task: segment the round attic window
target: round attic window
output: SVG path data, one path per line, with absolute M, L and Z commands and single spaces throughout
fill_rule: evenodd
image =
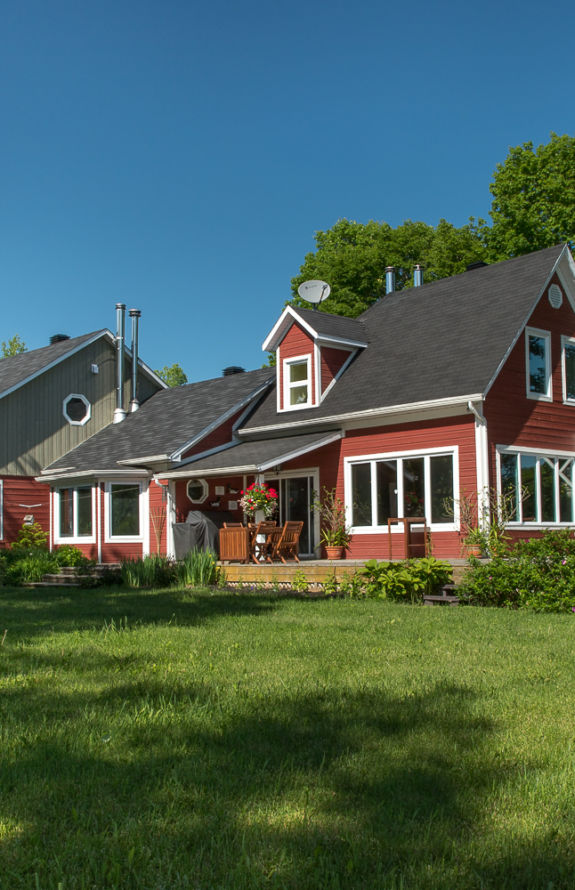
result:
M 63 401 L 63 414 L 67 421 L 72 425 L 85 425 L 91 417 L 91 407 L 90 403 L 86 397 L 80 394 L 71 394 Z
M 563 295 L 560 287 L 556 284 L 552 284 L 549 289 L 548 294 L 549 303 L 553 308 L 558 309 L 561 307 L 563 300 Z
M 208 495 L 208 485 L 205 479 L 199 478 L 193 478 L 188 481 L 186 488 L 187 498 L 193 503 L 199 504 L 204 502 Z

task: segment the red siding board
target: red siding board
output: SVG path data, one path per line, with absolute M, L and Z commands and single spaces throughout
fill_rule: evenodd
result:
M 280 411 L 284 408 L 283 399 L 283 363 L 284 359 L 308 355 L 311 355 L 311 377 L 312 399 L 315 403 L 315 366 L 314 343 L 313 338 L 303 330 L 299 324 L 294 323 L 286 335 L 281 344 L 280 353 L 280 361 L 278 370 L 279 384 Z
M 5 476 L 3 480 L 4 526 L 4 535 L 0 543 L 0 548 L 5 547 L 16 540 L 18 533 L 22 527 L 25 515 L 32 514 L 45 532 L 49 533 L 50 525 L 50 490 L 48 486 L 37 482 L 31 477 Z
M 321 385 L 323 394 L 349 357 L 350 352 L 345 350 L 328 347 L 321 347 Z

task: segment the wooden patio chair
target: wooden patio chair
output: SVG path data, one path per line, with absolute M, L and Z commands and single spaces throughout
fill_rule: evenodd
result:
M 243 523 L 239 522 L 224 522 L 222 527 L 225 528 L 234 528 L 243 527 Z
M 285 564 L 286 558 L 292 558 L 299 563 L 298 551 L 299 549 L 299 540 L 303 526 L 303 521 L 287 521 L 284 525 L 282 532 L 272 554 L 272 559 L 278 558 Z
M 219 533 L 219 556 L 221 561 L 231 561 L 248 562 L 250 557 L 250 546 L 248 529 L 240 525 L 240 527 L 222 528 Z
M 266 557 L 267 553 L 267 537 L 270 532 L 277 527 L 276 521 L 265 520 L 260 522 L 250 530 L 251 539 L 250 540 L 250 554 L 252 559 L 256 564 L 260 564 Z

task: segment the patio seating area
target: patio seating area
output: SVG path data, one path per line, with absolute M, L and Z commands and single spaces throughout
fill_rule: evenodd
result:
M 271 521 L 262 521 L 257 524 L 243 525 L 239 523 L 225 523 L 219 534 L 219 553 L 221 562 L 236 562 L 244 564 L 253 563 L 257 565 L 278 562 L 285 564 L 290 560 L 299 564 L 298 550 L 303 521 L 287 521 L 281 526 Z

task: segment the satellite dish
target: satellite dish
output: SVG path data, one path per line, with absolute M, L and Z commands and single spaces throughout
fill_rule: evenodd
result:
M 318 304 L 327 299 L 331 291 L 330 285 L 321 280 L 311 280 L 302 283 L 298 288 L 298 295 L 304 300 L 311 303 Z

